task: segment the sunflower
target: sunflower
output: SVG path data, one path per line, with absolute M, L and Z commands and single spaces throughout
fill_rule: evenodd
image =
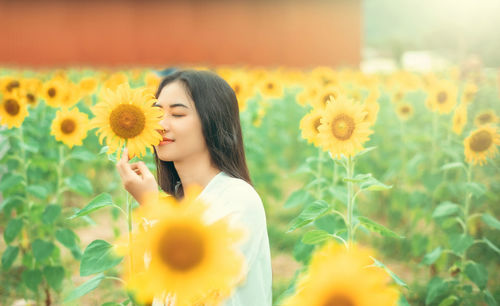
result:
M 44 83 L 42 87 L 42 95 L 48 105 L 52 107 L 60 107 L 64 100 L 67 95 L 67 85 L 65 81 L 59 77 L 50 80 Z
M 480 112 L 476 117 L 475 116 L 474 122 L 477 127 L 482 127 L 480 126 L 486 125 L 495 124 L 499 122 L 499 118 L 496 115 L 494 110 L 488 110 Z
M 19 78 L 12 77 L 10 76 L 6 76 L 8 77 L 4 77 L 0 78 L 0 93 L 9 94 L 11 94 L 20 89 L 22 85 L 22 80 Z
M 80 89 L 79 85 L 76 84 L 70 81 L 66 82 L 66 90 L 60 101 L 60 106 L 63 107 L 68 108 L 76 104 L 82 97 L 82 92 Z
M 339 99 L 330 102 L 327 106 L 319 128 L 319 142 L 323 149 L 329 151 L 333 157 L 338 157 L 342 154 L 347 157 L 355 155 L 359 151 L 363 149 L 363 143 L 367 141 L 372 132 L 369 128 L 370 124 L 364 121 L 367 113 L 364 109 L 363 105 L 359 104 L 340 96 Z
M 474 84 L 469 82 L 465 86 L 462 95 L 462 101 L 466 103 L 470 103 L 473 102 L 474 99 L 478 90 L 477 86 Z
M 320 84 L 321 86 L 328 85 L 338 86 L 340 77 L 339 76 L 339 75 L 336 71 L 329 67 L 324 66 L 320 66 L 313 69 L 310 73 L 310 77 Z
M 119 85 L 126 83 L 128 83 L 128 78 L 126 74 L 122 72 L 118 72 L 113 74 L 106 79 L 102 86 L 102 90 L 109 89 L 113 91 L 117 89 Z
M 319 109 L 314 109 L 304 116 L 300 122 L 300 128 L 302 132 L 302 137 L 308 141 L 308 143 L 312 143 L 316 146 L 319 146 L 319 132 L 318 128 L 321 124 L 320 120 L 321 120 L 323 114 L 323 110 Z
M 312 100 L 311 104 L 316 108 L 321 109 L 325 109 L 327 105 L 327 104 L 332 97 L 334 101 L 335 100 L 339 97 L 341 93 L 339 88 L 336 86 L 331 85 L 327 85 L 325 86 L 319 90 L 317 98 L 314 100 Z
M 238 70 L 230 74 L 225 72 L 225 79 L 234 91 L 237 98 L 238 103 L 240 111 L 241 112 L 245 110 L 247 106 L 248 99 L 250 99 L 254 93 L 249 83 L 249 77 L 243 72 Z
M 373 262 L 370 257 L 372 252 L 367 249 L 354 245 L 348 250 L 340 245 L 330 242 L 313 254 L 308 272 L 300 276 L 297 283 L 295 294 L 285 299 L 282 306 L 301 306 L 305 305 L 314 306 L 342 305 L 359 306 L 377 306 L 396 305 L 400 294 L 393 285 L 389 285 L 390 278 L 388 274 L 380 268 L 373 266 Z
M 0 124 L 6 124 L 9 128 L 16 127 L 20 127 L 28 113 L 26 102 L 21 98 L 17 91 L 12 92 L 14 93 L 8 94 L 4 94 L 0 101 Z
M 82 140 L 86 137 L 88 130 L 88 124 L 89 122 L 87 114 L 79 112 L 77 108 L 70 110 L 64 108 L 57 111 L 55 119 L 52 122 L 51 131 L 51 135 L 54 135 L 56 140 L 61 141 L 65 144 L 71 149 L 74 145 L 82 145 Z
M 304 106 L 308 104 L 312 104 L 316 103 L 319 99 L 320 86 L 317 83 L 313 82 L 305 82 L 303 90 L 299 93 L 298 93 L 296 98 L 299 105 Z
M 398 103 L 403 101 L 406 95 L 406 91 L 400 88 L 396 90 L 392 93 L 391 101 L 394 103 Z
M 108 89 L 101 91 L 102 102 L 97 103 L 91 110 L 95 116 L 91 121 L 90 128 L 98 128 L 97 133 L 100 134 L 99 138 L 100 144 L 106 137 L 106 144 L 109 146 L 108 155 L 118 151 L 118 158 L 124 144 L 126 144 L 130 155 L 140 157 L 146 153 L 146 147 L 157 144 L 161 141 L 162 137 L 157 131 L 162 129 L 160 124 L 163 114 L 162 109 L 152 106 L 155 102 L 154 95 L 148 94 L 145 88 L 131 89 L 126 83 L 119 86 L 115 92 Z
M 279 79 L 278 74 L 274 73 L 269 76 L 265 77 L 261 80 L 259 81 L 258 86 L 259 90 L 263 97 L 268 98 L 277 98 L 282 97 L 284 93 L 284 89 L 282 84 Z
M 26 101 L 28 106 L 35 107 L 38 103 L 38 99 L 43 83 L 38 79 L 33 78 L 31 79 L 26 79 L 24 80 L 24 84 L 25 84 L 21 90 L 21 93 L 23 97 L 24 97 Z
M 132 275 L 126 272 L 124 278 L 129 289 L 136 292 L 139 300 L 145 302 L 151 302 L 156 297 L 167 294 L 175 299 L 178 306 L 196 304 L 207 300 L 219 303 L 230 295 L 233 289 L 244 280 L 247 268 L 243 254 L 237 249 L 245 237 L 246 233 L 242 228 L 231 226 L 229 217 L 223 218 L 211 223 L 207 222 L 205 217 L 208 206 L 196 197 L 200 189 L 187 189 L 185 197 L 181 202 L 177 202 L 174 197 L 167 197 L 149 196 L 144 203 L 134 213 L 134 220 L 156 220 L 147 230 L 139 230 L 134 233 L 133 246 L 126 251 L 131 253 L 132 258 L 143 259 L 145 254 L 147 259 L 143 264 L 141 259 L 133 268 Z
M 161 81 L 161 79 L 156 73 L 152 72 L 148 72 L 145 76 L 144 79 L 145 85 L 146 87 L 154 89 L 156 91 L 157 87 L 158 88 Z
M 367 113 L 363 121 L 369 123 L 370 127 L 374 125 L 377 119 L 378 114 L 380 107 L 377 101 L 371 96 L 369 96 L 365 101 L 363 105 L 364 107 L 365 112 Z
M 98 80 L 94 77 L 85 77 L 80 80 L 78 84 L 79 89 L 82 95 L 82 96 L 86 96 L 91 95 L 96 91 L 98 84 Z
M 414 112 L 414 108 L 413 107 L 410 103 L 406 102 L 400 102 L 395 105 L 396 114 L 400 120 L 405 121 L 406 121 L 413 116 Z
M 441 114 L 447 114 L 451 112 L 455 106 L 457 102 L 457 89 L 455 84 L 450 81 L 446 80 L 442 80 L 432 85 L 429 91 L 429 94 L 426 101 L 426 106 L 432 111 L 437 112 Z
M 460 135 L 462 134 L 463 129 L 465 126 L 467 122 L 467 108 L 465 103 L 461 103 L 455 110 L 452 120 L 452 129 L 455 134 Z
M 478 163 L 482 166 L 486 162 L 486 158 L 494 156 L 498 151 L 496 146 L 500 144 L 500 136 L 497 132 L 496 127 L 490 126 L 483 126 L 472 132 L 464 141 L 464 148 L 465 157 L 466 161 L 475 165 Z

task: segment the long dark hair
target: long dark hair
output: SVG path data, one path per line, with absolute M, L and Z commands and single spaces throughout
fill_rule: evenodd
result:
M 164 86 L 175 81 L 181 81 L 194 103 L 201 122 L 203 136 L 210 154 L 212 164 L 220 170 L 233 177 L 242 179 L 251 184 L 250 178 L 246 162 L 237 99 L 235 93 L 228 83 L 216 74 L 208 71 L 182 70 L 167 76 L 162 80 L 156 93 L 157 99 Z M 159 159 L 155 149 L 155 160 L 157 168 L 157 177 L 159 185 L 165 192 L 181 199 L 184 193 L 179 176 L 172 161 L 163 161 Z

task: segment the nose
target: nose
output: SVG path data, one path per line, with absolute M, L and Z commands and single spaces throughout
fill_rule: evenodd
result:
M 170 128 L 170 124 L 168 119 L 167 117 L 169 116 L 165 115 L 164 115 L 160 122 L 160 124 L 163 128 L 165 132 L 168 132 Z

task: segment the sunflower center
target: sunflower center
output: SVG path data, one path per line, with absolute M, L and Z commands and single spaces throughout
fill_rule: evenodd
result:
M 479 122 L 482 124 L 484 124 L 492 122 L 492 118 L 491 114 L 487 113 L 483 114 L 482 114 L 478 116 Z
M 76 126 L 74 120 L 70 119 L 64 119 L 61 124 L 61 131 L 65 134 L 70 134 L 75 130 Z
M 267 83 L 267 89 L 272 90 L 274 88 L 274 84 L 272 83 Z
M 404 106 L 401 108 L 401 112 L 404 114 L 410 113 L 409 112 L 410 110 L 408 106 Z
M 191 228 L 183 226 L 171 226 L 164 234 L 159 244 L 159 254 L 162 261 L 171 268 L 178 271 L 187 271 L 197 266 L 204 259 L 204 244 L 201 235 L 201 233 Z
M 349 117 L 344 114 L 339 114 L 333 121 L 331 126 L 333 135 L 338 139 L 342 140 L 346 140 L 350 138 L 355 128 L 355 124 L 353 118 Z
M 34 95 L 30 93 L 29 92 L 26 96 L 28 103 L 33 104 L 35 103 L 36 99 Z
M 313 122 L 313 124 L 315 131 L 319 132 L 319 129 L 318 129 L 321 124 L 321 121 L 319 117 Z
M 239 94 L 240 90 L 240 86 L 239 85 L 235 85 L 234 88 L 235 93 L 238 94 Z
M 442 91 L 438 93 L 437 98 L 438 103 L 442 104 L 446 102 L 447 98 L 447 93 L 443 91 Z
M 14 80 L 10 82 L 9 82 L 6 87 L 6 89 L 8 92 L 12 92 L 13 89 L 21 87 L 20 86 L 20 85 L 19 81 L 15 80 Z
M 466 101 L 472 101 L 475 95 L 474 93 L 470 92 L 468 92 L 465 97 Z
M 4 107 L 7 113 L 12 116 L 16 116 L 19 112 L 20 111 L 20 107 L 19 102 L 13 99 L 7 99 L 5 102 Z
M 128 139 L 128 138 L 132 138 L 142 133 L 144 129 L 146 119 L 144 114 L 138 106 L 127 104 L 121 104 L 112 111 L 110 115 L 110 126 L 114 133 L 120 137 Z
M 55 88 L 52 87 L 48 89 L 47 93 L 50 98 L 52 98 L 56 96 L 57 92 Z
M 482 152 L 488 149 L 491 145 L 493 141 L 492 136 L 488 131 L 481 130 L 473 135 L 472 136 L 470 142 L 470 149 L 475 152 Z
M 326 302 L 322 305 L 325 306 L 355 306 L 355 304 L 352 300 L 352 299 L 343 295 L 337 295 L 337 294 L 328 298 Z

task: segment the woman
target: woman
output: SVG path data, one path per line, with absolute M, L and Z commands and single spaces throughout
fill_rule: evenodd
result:
M 177 72 L 163 79 L 156 94 L 158 101 L 156 105 L 164 110 L 164 116 L 161 122 L 163 139 L 155 149 L 155 156 L 159 186 L 167 193 L 179 198 L 183 197 L 183 190 L 192 184 L 204 188 L 199 197 L 209 203 L 208 218 L 214 221 L 231 213 L 236 217 L 236 221 L 246 226 L 250 234 L 248 239 L 242 247 L 248 266 L 246 281 L 238 287 L 224 305 L 272 305 L 271 278 L 271 264 L 265 214 L 261 199 L 252 186 L 246 163 L 237 100 L 234 92 L 226 82 L 214 73 L 203 71 L 186 70 Z M 139 203 L 146 192 L 158 191 L 158 185 L 154 177 L 143 162 L 129 164 L 128 156 L 125 151 L 122 159 L 116 165 L 126 188 Z M 163 303 L 155 299 L 155 305 Z

